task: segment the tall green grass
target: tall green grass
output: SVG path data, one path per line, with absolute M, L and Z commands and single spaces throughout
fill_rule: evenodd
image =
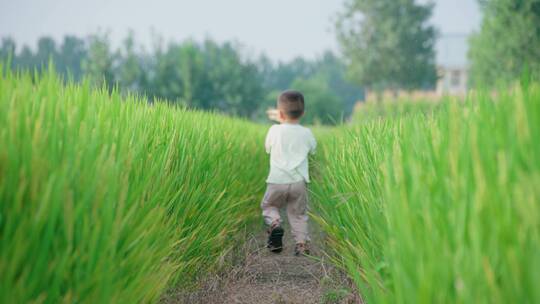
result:
M 122 303 L 155 302 L 167 286 L 176 283 L 186 284 L 218 267 L 222 258 L 241 238 L 243 230 L 257 214 L 267 161 L 262 146 L 264 129 L 247 122 L 209 113 L 194 112 L 157 103 L 151 106 L 135 96 L 122 97 L 117 91 L 110 94 L 104 89 L 94 91 L 86 81 L 81 85 L 65 84 L 51 72 L 41 76 L 3 72 L 0 80 L 0 303 Z
M 410 111 L 408 115 L 374 119 L 324 134 L 317 166 L 318 173 L 313 189 L 317 203 L 313 212 L 327 233 L 334 259 L 353 279 L 367 303 L 540 303 L 540 259 L 540 86 L 511 89 L 495 98 L 480 94 L 472 95 L 464 102 L 448 101 L 442 104 L 433 115 Z
M 138 97 L 94 89 L 86 82 L 79 85 L 65 84 L 51 71 L 44 75 L 1 73 L 0 81 L 0 303 L 119 303 L 156 302 L 167 287 L 177 283 L 187 285 L 221 266 L 224 255 L 243 238 L 243 231 L 256 218 L 268 160 L 262 148 L 265 127 L 211 113 L 195 112 L 158 103 L 149 105 Z M 540 86 L 516 88 L 494 98 L 479 93 L 462 102 L 449 100 L 435 107 L 399 106 L 356 116 L 358 123 L 333 129 L 319 129 L 319 150 L 315 165 L 313 214 L 329 237 L 333 260 L 351 276 L 367 303 L 540 303 L 540 223 Z
M 411 114 L 418 114 L 423 113 L 427 115 L 430 115 L 437 111 L 445 103 L 435 100 L 424 99 L 422 100 L 409 100 L 401 98 L 393 100 L 369 101 L 357 105 L 351 118 L 351 122 L 356 123 L 364 123 L 367 121 L 376 120 L 382 118 L 386 119 L 391 118 L 396 118 Z M 440 100 L 447 100 L 451 97 L 444 97 Z

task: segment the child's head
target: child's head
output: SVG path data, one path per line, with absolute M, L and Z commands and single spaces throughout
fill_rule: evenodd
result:
M 297 121 L 301 118 L 304 113 L 304 96 L 298 91 L 292 90 L 288 90 L 281 93 L 278 99 L 277 106 L 279 113 L 281 121 Z

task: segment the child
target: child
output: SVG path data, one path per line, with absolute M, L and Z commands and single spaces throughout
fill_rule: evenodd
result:
M 261 204 L 262 212 L 265 223 L 269 226 L 268 233 L 268 248 L 276 254 L 282 251 L 282 238 L 284 233 L 279 212 L 280 208 L 286 207 L 288 219 L 292 229 L 292 234 L 296 242 L 295 255 L 306 255 L 310 253 L 307 244 L 309 240 L 307 223 L 308 219 L 307 212 L 307 189 L 306 185 L 309 181 L 308 162 L 308 153 L 315 153 L 316 141 L 310 129 L 301 126 L 299 122 L 304 113 L 304 97 L 300 92 L 289 90 L 280 94 L 277 103 L 278 120 L 280 124 L 272 126 L 268 132 L 265 144 L 266 150 L 270 155 L 270 171 L 267 181 L 267 189 Z

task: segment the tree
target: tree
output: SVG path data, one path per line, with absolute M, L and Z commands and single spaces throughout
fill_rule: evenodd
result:
M 75 81 L 79 81 L 82 77 L 83 73 L 82 67 L 82 63 L 85 59 L 87 55 L 87 52 L 84 40 L 81 39 L 74 36 L 65 36 L 56 59 L 56 66 L 57 70 L 65 76 L 70 75 Z
M 154 54 L 155 64 L 149 74 L 153 75 L 149 81 L 149 91 L 154 97 L 165 98 L 171 101 L 178 101 L 191 107 L 203 109 L 216 109 L 226 113 L 248 117 L 252 117 L 259 106 L 259 102 L 264 98 L 264 92 L 258 72 L 257 66 L 253 63 L 242 59 L 238 47 L 230 43 L 219 44 L 207 39 L 204 43 L 197 43 L 193 41 L 187 41 L 180 44 L 170 44 L 165 50 L 161 46 L 157 47 Z
M 317 67 L 314 76 L 322 78 L 327 84 L 328 88 L 335 96 L 339 96 L 343 107 L 342 111 L 345 117 L 351 116 L 355 104 L 360 100 L 364 100 L 364 90 L 360 87 L 347 80 L 346 73 L 346 67 L 342 61 L 331 52 L 328 51 L 324 53 L 322 57 L 317 62 Z
M 475 85 L 492 87 L 497 81 L 510 82 L 520 77 L 525 70 L 530 71 L 535 77 L 540 78 L 540 0 L 486 0 L 480 2 L 484 14 L 480 32 L 471 37 L 471 46 L 469 55 L 471 60 L 471 81 Z
M 21 69 L 32 70 L 38 67 L 38 63 L 36 60 L 35 56 L 32 51 L 29 47 L 25 45 L 18 56 L 16 56 L 15 64 L 15 68 Z
M 270 88 L 283 91 L 289 88 L 294 80 L 298 78 L 302 78 L 306 79 L 312 76 L 316 72 L 317 68 L 317 62 L 312 62 L 305 59 L 298 57 L 287 63 L 280 62 L 267 77 L 265 80 L 267 84 Z
M 134 33 L 130 32 L 124 41 L 122 50 L 118 51 L 116 56 L 119 62 L 116 71 L 115 76 L 119 86 L 121 89 L 133 92 L 138 92 L 142 89 L 144 73 L 141 60 L 135 49 L 136 47 Z
M 301 91 L 305 97 L 306 107 L 305 115 L 302 121 L 308 124 L 332 124 L 339 123 L 343 117 L 344 107 L 341 100 L 337 95 L 333 94 L 329 87 L 327 82 L 322 77 L 315 77 L 308 79 L 298 78 L 292 83 L 292 88 Z
M 207 91 L 209 86 L 214 94 L 212 98 L 212 107 L 228 113 L 248 117 L 252 117 L 257 109 L 264 96 L 263 88 L 256 64 L 252 62 L 242 59 L 240 50 L 238 46 L 232 43 L 224 43 L 221 46 L 212 41 L 208 40 L 203 43 L 203 50 L 205 69 L 207 76 L 208 86 L 200 88 L 201 91 Z
M 7 53 L 13 53 L 12 68 L 40 71 L 41 66 L 48 64 L 49 59 L 53 59 L 58 72 L 69 76 L 70 80 L 79 81 L 86 76 L 96 85 L 100 86 L 104 84 L 110 89 L 115 85 L 123 92 L 136 92 L 147 96 L 150 101 L 163 100 L 172 103 L 179 103 L 192 108 L 221 111 L 228 114 L 266 121 L 266 111 L 268 107 L 275 107 L 276 99 L 281 91 L 297 86 L 309 95 L 307 121 L 312 122 L 332 123 L 341 119 L 343 113 L 348 114 L 354 102 L 361 99 L 363 89 L 345 80 L 345 66 L 340 58 L 329 52 L 314 60 L 297 58 L 289 62 L 275 63 L 263 56 L 257 62 L 243 57 L 242 48 L 235 42 L 218 43 L 210 40 L 199 42 L 191 40 L 164 45 L 159 36 L 154 36 L 154 49 L 147 53 L 135 40 L 134 34 L 130 33 L 119 48 L 114 49 L 110 46 L 108 34 L 97 33 L 86 40 L 71 36 L 66 36 L 58 47 L 54 40 L 45 36 L 39 40 L 38 48 L 35 52 L 25 44 L 19 53 L 15 55 L 15 41 L 5 38 L 0 46 L 0 56 L 7 57 Z
M 258 60 L 259 73 L 265 88 L 267 92 L 271 92 L 270 97 L 265 99 L 264 103 L 258 112 L 258 118 L 266 117 L 265 114 L 266 108 L 275 106 L 275 100 L 279 92 L 291 88 L 295 80 L 309 80 L 313 78 L 318 78 L 318 82 L 322 81 L 326 82 L 326 89 L 334 96 L 340 99 L 340 104 L 344 107 L 341 110 L 345 116 L 349 116 L 356 102 L 363 99 L 363 89 L 359 86 L 351 82 L 346 76 L 346 67 L 341 58 L 339 58 L 331 52 L 327 51 L 321 56 L 313 60 L 306 60 L 301 58 L 297 58 L 289 62 L 281 62 L 276 65 L 272 63 L 269 59 L 263 56 Z
M 2 38 L 2 41 L 0 47 L 0 61 L 4 61 L 9 59 L 11 60 L 11 64 L 10 68 L 12 68 L 16 63 L 16 42 L 11 38 Z M 7 64 L 7 62 L 3 62 L 3 64 Z
M 56 62 L 58 58 L 58 55 L 56 47 L 56 42 L 50 37 L 41 37 L 38 41 L 38 46 L 36 54 L 35 52 L 34 64 L 39 72 L 40 70 L 46 69 L 50 61 Z
M 97 85 L 106 84 L 109 89 L 112 89 L 115 83 L 114 78 L 114 58 L 111 52 L 108 35 L 103 35 L 97 34 L 90 37 L 89 42 L 88 56 L 83 63 L 83 70 L 86 76 Z
M 433 87 L 436 81 L 436 72 L 434 47 L 436 36 L 436 31 L 434 27 L 428 24 L 433 8 L 433 3 L 423 4 L 418 4 L 413 0 L 348 0 L 344 12 L 339 16 L 336 26 L 339 41 L 349 65 L 349 73 L 354 80 L 372 90 L 393 89 L 412 89 Z

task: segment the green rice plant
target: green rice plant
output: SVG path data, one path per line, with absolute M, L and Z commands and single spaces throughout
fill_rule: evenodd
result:
M 431 115 L 439 110 L 443 104 L 451 98 L 450 96 L 445 96 L 438 99 L 428 99 L 428 98 L 413 100 L 409 100 L 404 97 L 398 97 L 397 99 L 376 101 L 371 100 L 360 103 L 355 107 L 355 110 L 351 118 L 351 122 L 355 124 L 362 124 L 372 120 L 402 117 L 406 115 L 423 113 L 427 115 Z
M 334 262 L 342 267 L 355 282 L 367 303 L 540 303 L 540 289 L 536 287 L 540 279 L 540 184 L 540 85 L 512 89 L 495 97 L 479 93 L 468 97 L 466 101 L 444 101 L 433 115 L 425 115 L 421 109 L 405 115 L 373 120 L 342 127 L 331 134 L 325 133 L 321 143 L 313 191 L 316 202 L 313 214 L 328 235 L 328 243 Z
M 123 96 L 115 90 L 93 89 L 87 81 L 79 85 L 64 83 L 51 71 L 43 75 L 5 72 L 0 75 L 0 303 L 120 303 L 155 302 L 172 283 L 187 286 L 223 265 L 223 258 L 243 237 L 243 232 L 255 220 L 268 160 L 262 147 L 265 127 L 211 113 L 196 112 L 158 102 L 150 105 L 137 96 Z M 332 260 L 349 274 L 368 303 L 539 303 L 540 255 L 540 86 L 531 84 L 494 97 L 479 93 L 461 101 L 447 100 L 433 108 L 401 106 L 382 118 L 360 117 L 352 126 L 318 129 L 319 153 L 315 160 L 313 215 L 327 234 Z
M 218 268 L 227 252 L 242 239 L 242 233 L 254 218 L 262 190 L 267 160 L 262 147 L 264 128 L 250 123 L 211 113 L 196 112 L 159 103 L 148 104 L 136 96 L 123 96 L 114 90 L 110 95 L 106 88 L 95 90 L 88 83 L 64 85 L 52 70 L 44 75 L 14 74 L 0 68 L 0 176 L 0 303 L 122 303 L 155 302 L 167 287 L 177 283 L 186 285 Z

